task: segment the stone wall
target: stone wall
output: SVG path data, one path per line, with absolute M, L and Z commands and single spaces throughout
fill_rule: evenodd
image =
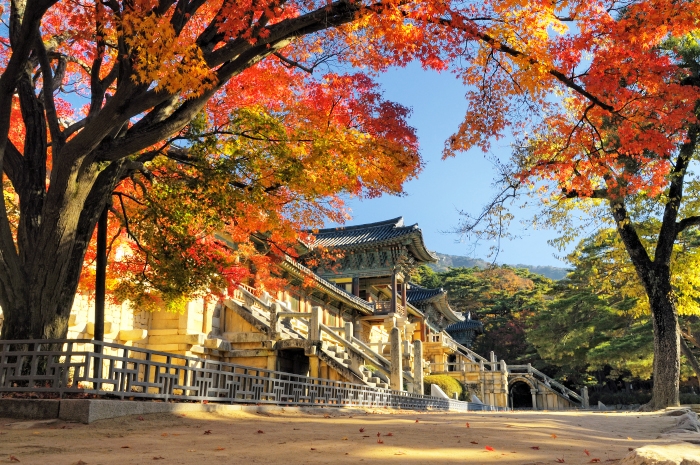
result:
M 105 341 L 142 347 L 146 347 L 146 340 L 152 313 L 144 311 L 134 311 L 127 301 L 120 305 L 108 302 L 105 306 Z M 95 308 L 95 301 L 93 296 L 77 294 L 75 300 L 69 320 L 68 338 L 85 339 L 90 339 L 94 338 Z

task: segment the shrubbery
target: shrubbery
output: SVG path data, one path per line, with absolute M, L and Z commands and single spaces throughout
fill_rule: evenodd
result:
M 429 375 L 424 378 L 424 392 L 429 395 L 430 393 L 430 384 L 437 384 L 450 398 L 454 398 L 454 393 L 457 393 L 458 398 L 462 398 L 465 391 L 464 386 L 454 378 L 448 375 L 440 374 L 442 375 Z

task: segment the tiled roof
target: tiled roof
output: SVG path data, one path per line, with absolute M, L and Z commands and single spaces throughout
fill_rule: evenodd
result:
M 410 226 L 405 226 L 402 217 L 392 219 L 380 222 L 344 227 L 322 229 L 315 233 L 316 239 L 314 245 L 332 248 L 342 248 L 346 249 L 372 245 L 388 244 L 394 242 L 398 239 L 407 237 L 412 239 L 412 252 L 420 262 L 436 262 L 438 257 L 426 249 L 420 228 L 415 224 Z
M 466 319 L 466 320 L 451 324 L 445 329 L 448 333 L 459 332 L 469 330 L 475 330 L 480 333 L 483 333 L 483 325 L 481 321 L 476 320 Z
M 407 301 L 413 305 L 420 306 L 431 304 L 451 322 L 456 322 L 465 319 L 462 315 L 453 311 L 449 305 L 447 298 L 447 293 L 443 288 L 428 289 L 413 283 L 409 283 L 410 288 L 406 291 Z
M 445 297 L 447 293 L 442 288 L 428 289 L 412 283 L 410 283 L 410 287 L 406 293 L 408 301 L 413 304 L 419 304 L 436 298 L 436 297 L 440 298 L 444 293 Z

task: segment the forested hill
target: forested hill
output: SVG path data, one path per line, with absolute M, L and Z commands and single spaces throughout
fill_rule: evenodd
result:
M 438 262 L 429 266 L 436 272 L 446 271 L 448 268 L 463 267 L 471 268 L 476 266 L 483 269 L 489 267 L 491 263 L 481 259 L 474 259 L 468 257 L 436 253 L 439 258 Z M 559 280 L 565 277 L 568 271 L 566 268 L 547 266 L 536 266 L 520 264 L 510 265 L 516 268 L 523 268 L 527 269 L 533 273 L 539 274 L 554 280 Z

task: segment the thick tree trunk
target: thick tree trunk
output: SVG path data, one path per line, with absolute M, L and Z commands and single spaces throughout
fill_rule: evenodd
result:
M 649 406 L 653 409 L 659 409 L 679 405 L 680 355 L 680 342 L 678 329 L 678 318 L 675 303 L 672 299 L 670 280 L 661 279 L 651 290 L 649 298 L 652 315 L 655 345 L 654 346 L 653 379 L 653 396 Z
M 1 295 L 12 296 L 1 301 L 5 319 L 0 338 L 6 340 L 29 339 L 61 339 L 67 336 L 69 318 L 77 289 L 85 254 L 100 214 L 120 176 L 122 163 L 117 161 L 100 173 L 84 173 L 65 203 L 74 203 L 61 209 L 54 215 L 47 215 L 43 220 L 42 231 L 25 241 L 21 246 L 26 248 L 26 252 L 21 254 L 22 276 L 13 281 L 13 287 L 3 289 Z

